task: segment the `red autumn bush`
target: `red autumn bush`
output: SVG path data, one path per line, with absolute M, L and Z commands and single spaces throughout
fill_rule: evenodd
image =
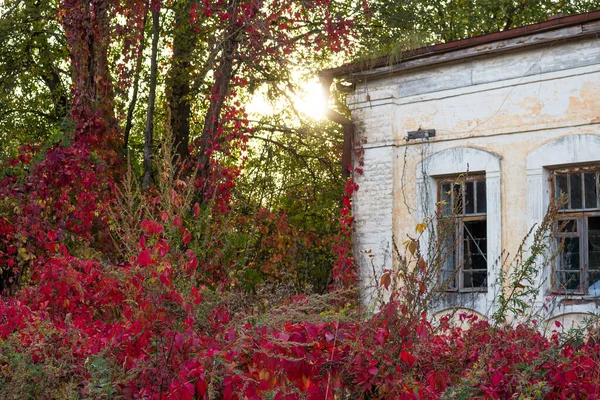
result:
M 268 317 L 280 321 L 291 318 L 287 323 L 273 322 L 255 323 L 243 322 L 244 311 L 232 312 L 221 299 L 207 291 L 192 290 L 187 295 L 161 280 L 152 281 L 152 268 L 147 265 L 123 267 L 116 282 L 112 281 L 98 265 L 61 257 L 51 262 L 47 268 L 57 270 L 63 278 L 47 276 L 43 279 L 56 279 L 56 287 L 41 286 L 36 290 L 23 291 L 19 299 L 5 299 L 0 307 L 4 395 L 39 388 L 41 397 L 71 388 L 72 392 L 92 397 L 110 393 L 132 398 L 404 398 L 439 398 L 443 395 L 494 398 L 508 398 L 515 394 L 528 393 L 546 398 L 593 398 L 598 395 L 600 375 L 598 346 L 592 342 L 578 346 L 560 344 L 556 338 L 548 339 L 531 327 L 495 327 L 472 316 L 463 316 L 471 322 L 469 329 L 452 328 L 444 322 L 435 330 L 425 319 L 410 323 L 393 303 L 369 319 L 360 321 L 337 316 L 340 321 L 326 321 L 336 317 L 334 313 L 303 321 L 292 311 L 310 309 L 315 299 L 301 298 L 272 312 Z M 31 377 L 15 375 L 26 373 L 22 365 L 47 367 L 58 364 L 64 369 L 43 387 Z M 93 276 L 84 280 L 83 273 Z
M 373 316 L 357 312 L 354 297 L 341 290 L 325 294 L 292 296 L 245 292 L 236 282 L 241 257 L 234 244 L 251 236 L 251 230 L 240 230 L 221 208 L 222 202 L 194 201 L 194 182 L 170 175 L 152 191 L 128 196 L 112 180 L 119 171 L 118 164 L 101 161 L 112 154 L 105 146 L 92 149 L 83 146 L 50 148 L 39 163 L 10 165 L 5 173 L 0 228 L 5 290 L 0 303 L 0 397 L 17 398 L 26 393 L 33 398 L 79 397 L 172 398 L 276 399 L 379 398 L 409 399 L 464 398 L 509 398 L 517 394 L 540 398 L 597 398 L 600 391 L 600 348 L 593 342 L 561 342 L 559 334 L 547 339 L 533 326 L 500 326 L 465 315 L 469 329 L 454 328 L 446 319 L 436 326 L 410 308 L 408 286 L 400 290 Z M 257 242 L 269 250 L 270 266 L 261 272 L 277 271 L 277 262 L 292 263 L 291 258 L 273 258 L 290 248 L 294 234 L 285 220 L 265 211 L 253 222 L 263 237 Z M 357 188 L 350 182 L 344 202 L 343 231 L 333 243 L 339 261 L 333 273 L 337 287 L 350 286 L 356 278 L 349 255 L 349 227 L 351 223 L 349 195 Z M 20 175 L 15 168 L 31 169 Z
M 509 398 L 517 394 L 540 398 L 597 398 L 600 391 L 600 347 L 592 340 L 583 343 L 561 342 L 559 334 L 547 339 L 533 326 L 496 326 L 469 315 L 460 316 L 470 325 L 468 329 L 453 328 L 447 319 L 434 326 L 423 316 L 410 311 L 410 294 L 401 290 L 373 316 L 360 314 L 353 305 L 356 299 L 347 292 L 333 291 L 329 294 L 291 296 L 244 292 L 236 283 L 239 256 L 234 245 L 241 235 L 251 235 L 235 228 L 236 218 L 226 218 L 217 203 L 189 201 L 195 185 L 173 176 L 147 194 L 146 202 L 132 197 L 129 204 L 145 204 L 133 215 L 116 215 L 128 203 L 125 195 L 117 193 L 108 164 L 96 158 L 97 150 L 58 148 L 48 149 L 46 160 L 30 166 L 30 175 L 7 174 L 5 178 L 1 232 L 3 271 L 11 272 L 4 284 L 14 292 L 0 300 L 0 393 L 3 398 L 16 398 L 25 393 L 34 398 L 78 397 L 173 398 L 275 399 L 380 398 L 408 399 L 465 398 Z M 274 256 L 290 247 L 286 237 L 294 237 L 285 221 L 265 211 L 256 225 L 273 263 L 262 273 L 278 268 Z M 338 242 L 338 287 L 351 284 L 354 279 L 346 241 Z M 55 213 L 45 211 L 46 206 L 60 211 Z M 348 211 L 343 223 L 351 223 Z M 349 183 L 349 196 L 356 186 Z M 10 208 L 25 212 L 7 213 Z M 99 240 L 112 237 L 114 242 Z
M 548 340 L 533 326 L 496 326 L 468 315 L 469 329 L 453 328 L 446 319 L 435 327 L 425 314 L 415 313 L 407 300 L 416 296 L 404 287 L 373 315 L 358 312 L 356 295 L 349 290 L 358 280 L 351 253 L 352 195 L 359 187 L 349 180 L 342 197 L 339 234 L 324 239 L 294 229 L 285 214 L 264 209 L 253 215 L 235 215 L 231 193 L 241 168 L 226 158 L 244 150 L 248 121 L 242 107 L 236 104 L 234 90 L 221 95 L 217 83 L 205 93 L 207 109 L 220 104 L 209 118 L 211 129 L 199 147 L 209 159 L 199 174 L 185 167 L 159 166 L 156 185 L 146 192 L 136 191 L 123 164 L 108 69 L 96 50 L 109 46 L 102 38 L 111 25 L 103 12 L 89 12 L 89 2 L 71 0 L 62 2 L 61 20 L 73 58 L 74 99 L 70 115 L 75 130 L 48 148 L 23 147 L 20 156 L 3 162 L 0 186 L 0 398 L 261 399 L 372 399 L 507 398 L 522 395 L 532 398 L 598 398 L 600 393 L 599 346 L 592 340 L 582 343 L 561 341 L 558 335 Z M 296 257 L 307 247 L 320 250 L 331 246 L 333 263 L 329 294 L 319 295 L 277 292 L 293 275 Z M 251 23 L 258 14 L 258 6 L 243 4 L 244 26 L 252 42 L 247 48 L 252 64 L 270 55 L 292 51 L 298 42 L 276 43 L 268 30 L 283 23 L 275 13 L 259 24 Z M 348 21 L 335 21 L 327 8 L 331 2 L 315 2 L 314 7 L 324 7 L 326 29 L 315 38 L 316 47 L 348 47 Z M 208 1 L 202 15 L 195 7 L 190 14 L 192 24 L 201 18 L 233 19 L 221 5 L 213 10 Z M 301 22 L 302 14 L 293 3 L 284 2 L 289 11 Z M 238 77 L 230 80 L 236 90 L 246 86 L 245 78 Z M 425 292 L 424 282 L 415 276 L 414 287 Z M 285 56 L 274 56 L 275 65 L 284 64 Z M 172 155 L 163 153 L 167 165 Z

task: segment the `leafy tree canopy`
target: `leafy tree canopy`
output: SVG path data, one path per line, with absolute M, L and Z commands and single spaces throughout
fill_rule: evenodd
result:
M 529 24 L 545 21 L 550 17 L 562 14 L 566 15 L 592 11 L 598 9 L 598 2 L 593 0 L 448 0 L 375 0 L 370 2 L 371 22 L 361 39 L 366 52 L 386 53 L 430 44 L 443 43 L 510 29 Z

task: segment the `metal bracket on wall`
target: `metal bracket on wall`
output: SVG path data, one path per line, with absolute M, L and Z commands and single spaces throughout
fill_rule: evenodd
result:
M 419 129 L 415 131 L 410 131 L 406 133 L 405 137 L 404 137 L 406 141 L 408 141 L 416 139 L 428 139 L 436 136 L 436 130 L 434 129 Z
M 408 142 L 409 140 L 420 139 L 428 139 L 431 137 L 435 137 L 435 129 L 423 129 L 419 128 L 419 130 L 406 132 L 406 135 L 404 135 L 404 139 Z

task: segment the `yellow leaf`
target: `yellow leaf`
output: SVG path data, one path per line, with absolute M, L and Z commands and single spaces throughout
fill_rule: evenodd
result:
M 269 371 L 265 369 L 261 369 L 261 370 L 259 373 L 259 379 L 264 381 L 269 380 L 270 376 L 270 372 Z
M 416 225 L 416 231 L 420 234 L 422 234 L 426 228 L 427 226 L 428 225 L 424 222 L 422 222 Z
M 302 388 L 305 392 L 311 385 L 311 380 L 309 376 L 302 375 L 302 381 L 301 390 Z
M 19 255 L 22 259 L 26 261 L 29 260 L 29 255 L 27 251 L 24 247 L 20 247 L 18 251 Z

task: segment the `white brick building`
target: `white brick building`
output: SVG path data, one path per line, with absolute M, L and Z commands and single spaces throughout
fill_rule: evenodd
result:
M 452 256 L 458 276 L 438 311 L 457 306 L 488 316 L 497 290 L 491 290 L 500 269 L 499 259 L 502 251 L 514 254 L 531 227 L 542 220 L 548 205 L 558 189 L 570 198 L 563 215 L 568 224 L 563 230 L 565 249 L 558 260 L 541 272 L 542 289 L 537 301 L 541 303 L 548 294 L 555 294 L 556 304 L 546 315 L 547 319 L 577 320 L 600 303 L 600 185 L 600 11 L 551 20 L 547 22 L 461 41 L 418 49 L 405 55 L 401 61 L 390 64 L 384 58 L 368 69 L 353 64 L 326 71 L 324 75 L 354 83 L 354 90 L 347 98 L 355 128 L 354 147 L 364 150 L 364 174 L 354 176 L 360 187 L 354 198 L 355 232 L 355 255 L 360 266 L 363 289 L 366 296 L 373 281 L 373 266 L 376 275 L 393 266 L 392 238 L 400 244 L 409 234 L 414 236 L 415 225 L 436 210 L 436 202 L 454 190 L 462 196 L 461 216 L 458 221 L 456 254 Z M 406 140 L 407 131 L 435 130 L 435 138 Z M 470 182 L 453 188 L 452 179 L 468 171 Z

